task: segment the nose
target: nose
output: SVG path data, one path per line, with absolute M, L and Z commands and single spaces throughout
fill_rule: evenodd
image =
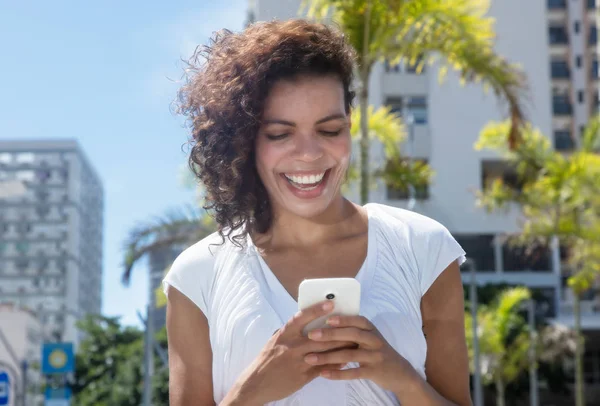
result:
M 302 135 L 296 138 L 295 154 L 297 158 L 304 161 L 309 162 L 315 161 L 319 159 L 323 156 L 323 150 L 319 139 L 313 134 L 305 134 L 307 135 Z

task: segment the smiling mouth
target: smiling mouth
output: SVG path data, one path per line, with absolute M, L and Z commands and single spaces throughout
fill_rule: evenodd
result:
M 322 172 L 309 175 L 304 175 L 282 174 L 283 176 L 288 182 L 290 184 L 299 190 L 308 191 L 315 189 L 322 183 L 325 178 L 325 176 L 330 169 L 326 169 L 328 170 Z

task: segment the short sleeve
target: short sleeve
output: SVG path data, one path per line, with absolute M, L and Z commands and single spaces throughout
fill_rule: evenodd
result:
M 428 226 L 421 235 L 420 241 L 418 244 L 418 260 L 420 264 L 420 284 L 421 294 L 424 295 L 439 276 L 452 262 L 457 261 L 459 265 L 462 265 L 466 259 L 464 250 L 451 234 L 446 227 L 431 219 Z
M 205 239 L 188 248 L 179 255 L 173 263 L 163 280 L 163 289 L 166 295 L 168 295 L 168 286 L 173 287 L 187 297 L 204 313 L 207 318 L 209 317 L 208 311 L 214 275 L 215 259 L 210 249 L 210 243 Z

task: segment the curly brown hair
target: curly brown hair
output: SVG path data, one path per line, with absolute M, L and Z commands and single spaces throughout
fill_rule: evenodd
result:
M 266 190 L 255 168 L 255 138 L 260 126 L 266 97 L 275 82 L 282 79 L 291 79 L 300 75 L 336 75 L 343 84 L 346 112 L 349 113 L 354 97 L 352 89 L 355 53 L 340 31 L 329 26 L 300 19 L 254 23 L 239 34 L 224 29 L 214 34 L 208 45 L 198 47 L 188 62 L 187 80 L 179 92 L 179 112 L 187 117 L 192 133 L 189 166 L 206 189 L 205 208 L 215 217 L 223 242 L 226 236 L 238 246 L 242 245 L 248 233 L 268 231 L 272 221 L 271 207 Z

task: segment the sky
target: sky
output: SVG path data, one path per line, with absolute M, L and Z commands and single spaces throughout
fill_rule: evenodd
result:
M 140 325 L 135 311 L 143 311 L 148 301 L 148 271 L 145 261 L 136 267 L 129 287 L 121 285 L 123 243 L 131 228 L 173 208 L 194 203 L 194 191 L 184 187 L 180 179 L 187 157 L 183 147 L 189 136 L 181 117 L 172 113 L 171 104 L 181 83 L 183 68 L 182 58 L 188 58 L 199 44 L 206 43 L 214 31 L 225 28 L 235 31 L 241 30 L 246 18 L 248 0 L 173 0 L 169 1 L 107 0 L 92 2 L 77 0 L 29 1 L 0 0 L 0 139 L 76 138 L 102 180 L 105 193 L 103 279 L 103 315 L 120 316 L 123 324 Z

